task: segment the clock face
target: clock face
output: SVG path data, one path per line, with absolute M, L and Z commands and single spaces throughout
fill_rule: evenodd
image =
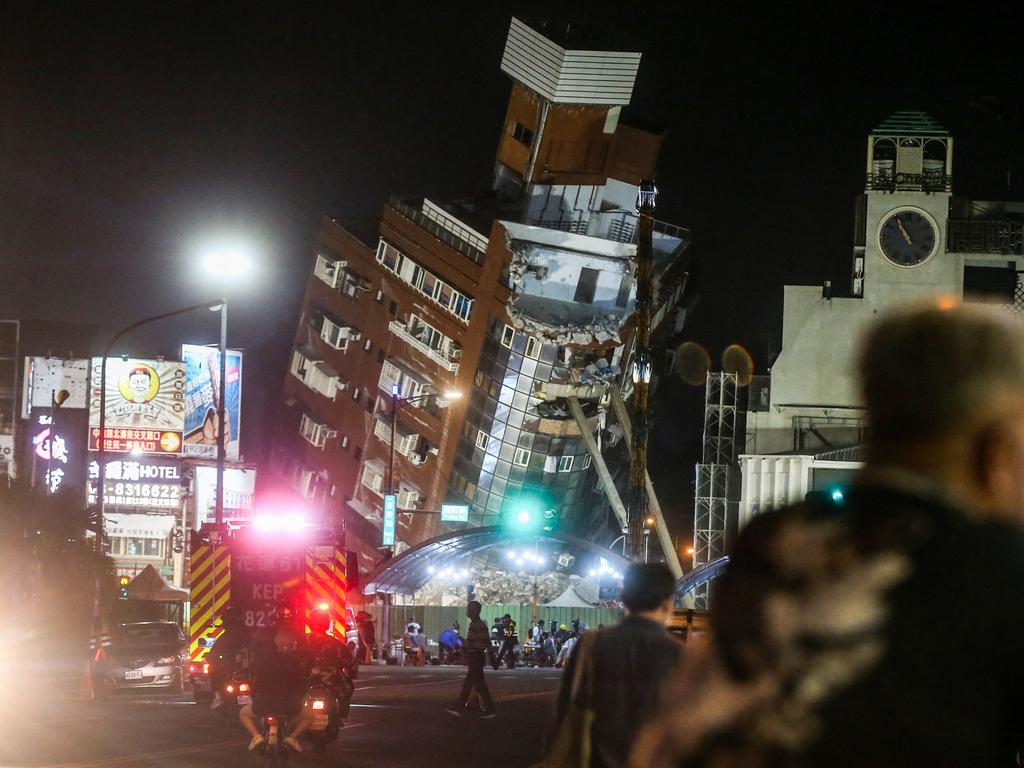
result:
M 892 212 L 883 220 L 878 232 L 879 246 L 884 257 L 895 266 L 907 268 L 921 264 L 934 254 L 938 240 L 936 228 L 931 218 L 922 211 L 915 209 L 903 209 Z

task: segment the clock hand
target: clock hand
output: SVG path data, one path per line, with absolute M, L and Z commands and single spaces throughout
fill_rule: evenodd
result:
M 908 244 L 913 245 L 912 240 L 904 226 L 897 216 L 896 221 L 900 230 L 901 234 Z

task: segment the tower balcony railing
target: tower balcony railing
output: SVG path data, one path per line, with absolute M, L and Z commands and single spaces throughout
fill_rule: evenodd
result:
M 949 220 L 947 231 L 947 252 L 958 253 L 992 253 L 1012 255 L 1024 255 L 1024 223 L 1004 220 Z
M 873 191 L 893 192 L 900 191 L 922 191 L 931 193 L 952 192 L 952 177 L 946 174 L 924 173 L 917 174 L 905 173 L 868 173 L 866 179 L 866 191 Z

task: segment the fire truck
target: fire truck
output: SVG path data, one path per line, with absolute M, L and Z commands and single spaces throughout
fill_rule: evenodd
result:
M 348 563 L 354 565 L 355 554 L 345 551 L 343 534 L 337 531 L 316 529 L 280 518 L 258 518 L 251 524 L 236 528 L 207 528 L 193 533 L 190 550 L 190 657 L 193 667 L 200 666 L 222 632 L 221 618 L 228 605 L 237 610 L 243 623 L 253 629 L 270 626 L 278 608 L 289 604 L 297 617 L 306 617 L 316 608 L 326 609 L 331 615 L 333 633 L 354 643 L 355 631 L 352 612 L 346 598 Z

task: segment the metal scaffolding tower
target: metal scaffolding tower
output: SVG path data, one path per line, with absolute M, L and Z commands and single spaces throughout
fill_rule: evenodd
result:
M 740 430 L 740 391 L 737 375 L 733 373 L 709 373 L 707 377 L 702 462 L 697 465 L 696 472 L 693 554 L 693 568 L 701 567 L 726 555 L 726 541 L 731 488 L 736 472 L 735 466 Z M 706 582 L 694 591 L 695 607 L 706 610 L 708 606 L 708 586 Z

